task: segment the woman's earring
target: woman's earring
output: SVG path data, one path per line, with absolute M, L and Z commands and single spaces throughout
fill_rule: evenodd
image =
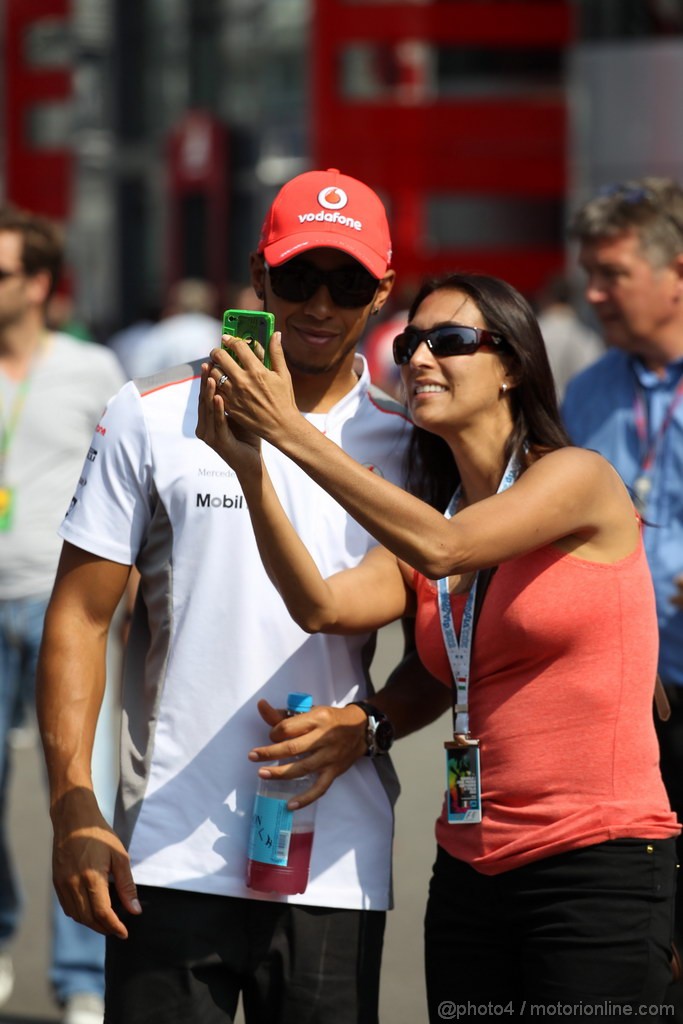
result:
M 379 312 L 379 307 L 374 307 L 371 311 L 371 315 L 377 315 Z
M 505 394 L 508 390 L 509 386 L 507 383 L 503 382 L 501 385 L 500 389 L 503 394 Z

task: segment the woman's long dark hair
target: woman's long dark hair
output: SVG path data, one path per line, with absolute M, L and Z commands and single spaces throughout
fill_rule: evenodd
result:
M 456 291 L 466 294 L 478 308 L 488 329 L 502 335 L 508 344 L 501 353 L 502 358 L 510 360 L 510 371 L 516 382 L 510 396 L 514 425 L 506 446 L 506 460 L 515 453 L 526 463 L 523 452 L 526 443 L 532 456 L 572 444 L 561 421 L 555 386 L 542 335 L 531 306 L 519 292 L 505 281 L 488 275 L 455 273 L 444 277 L 427 281 L 421 286 L 409 310 L 409 320 L 413 319 L 425 298 L 436 291 Z M 415 426 L 408 452 L 408 488 L 440 511 L 445 509 L 459 482 L 459 474 L 449 446 L 442 438 Z

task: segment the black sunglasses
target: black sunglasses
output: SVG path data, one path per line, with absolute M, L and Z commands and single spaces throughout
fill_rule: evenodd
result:
M 393 361 L 398 365 L 407 365 L 421 343 L 425 342 L 435 357 L 475 354 L 484 345 L 500 346 L 507 343 L 503 336 L 485 329 L 453 324 L 420 330 L 409 326 L 393 340 Z
M 373 300 L 380 281 L 359 264 L 351 264 L 325 271 L 302 259 L 295 259 L 276 267 L 267 267 L 273 292 L 280 298 L 290 302 L 304 302 L 313 297 L 322 285 L 326 286 L 333 301 L 338 306 L 344 308 L 355 308 L 367 305 Z
M 0 268 L 0 282 L 18 276 L 23 276 L 25 271 L 21 270 L 10 271 Z

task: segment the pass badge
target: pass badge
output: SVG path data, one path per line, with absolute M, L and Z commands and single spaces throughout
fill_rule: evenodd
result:
M 11 528 L 12 524 L 14 501 L 14 492 L 12 488 L 7 486 L 0 486 L 0 532 L 8 532 Z
M 449 824 L 477 823 L 482 821 L 481 795 L 480 752 L 478 744 L 461 745 L 449 742 L 445 744 L 446 764 L 446 799 L 447 819 Z

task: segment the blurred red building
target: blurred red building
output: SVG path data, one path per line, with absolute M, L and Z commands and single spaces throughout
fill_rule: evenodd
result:
M 68 216 L 71 208 L 72 170 L 71 142 L 66 133 L 66 124 L 72 93 L 72 72 L 65 43 L 71 8 L 70 0 L 5 0 L 4 61 L 0 66 L 2 73 L 3 120 L 6 146 L 5 173 L 7 198 L 13 203 L 61 220 Z
M 530 295 L 566 262 L 567 205 L 603 183 L 646 172 L 678 175 L 683 155 L 675 128 L 680 90 L 683 19 L 666 0 L 622 0 L 607 5 L 590 0 L 265 0 L 257 4 L 235 4 L 234 0 L 134 0 L 0 0 L 0 149 L 2 198 L 66 221 L 76 299 L 90 322 L 113 330 L 161 300 L 168 283 L 183 276 L 204 276 L 220 288 L 241 284 L 266 207 L 284 180 L 310 167 L 334 166 L 363 178 L 382 194 L 390 211 L 399 280 L 408 292 L 422 276 L 458 268 L 502 275 Z
M 564 262 L 564 204 L 567 187 L 567 103 L 563 73 L 564 54 L 575 38 L 574 5 L 566 0 L 433 0 L 429 2 L 369 0 L 317 0 L 311 49 L 313 74 L 312 152 L 315 166 L 337 166 L 371 183 L 383 193 L 391 212 L 395 265 L 403 282 L 456 267 L 506 276 L 523 291 L 531 293 Z

